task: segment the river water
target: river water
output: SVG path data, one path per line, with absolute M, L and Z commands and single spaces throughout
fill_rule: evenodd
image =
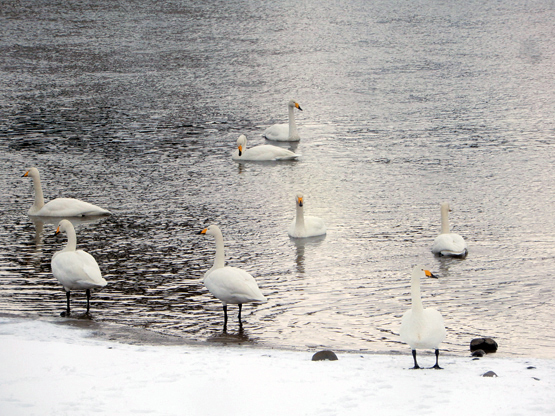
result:
M 408 352 L 397 336 L 401 317 L 410 304 L 410 268 L 420 262 L 441 277 L 423 281 L 423 302 L 444 314 L 448 333 L 442 348 L 450 353 L 466 355 L 471 338 L 488 335 L 498 340 L 500 354 L 555 358 L 555 223 L 553 214 L 555 205 L 555 1 L 337 1 L 122 1 L 30 1 L 4 2 L 0 11 L 0 212 L 0 311 L 11 315 L 60 321 L 66 295 L 50 272 L 51 255 L 65 244 L 65 237 L 52 237 L 56 224 L 33 221 L 26 213 L 34 198 L 30 179 L 21 177 L 32 165 L 40 169 L 46 201 L 60 196 L 80 198 L 113 211 L 113 216 L 76 225 L 78 246 L 95 256 L 109 285 L 92 295 L 92 321 L 117 324 L 196 341 L 220 340 L 282 348 L 328 348 L 353 351 Z M 244 331 L 239 333 L 232 304 L 227 335 L 222 334 L 223 310 L 202 284 L 203 273 L 211 266 L 215 249 L 214 239 L 196 234 L 210 223 L 218 223 L 224 234 L 227 264 L 243 268 L 255 277 L 268 303 L 243 307 Z M 295 163 L 237 163 L 230 159 L 238 136 L 245 133 L 251 145 L 265 143 L 260 133 L 271 124 L 286 121 L 288 100 L 297 99 L 304 111 L 295 113 L 301 141 L 291 147 L 303 156 Z M 451 201 L 451 229 L 465 237 L 470 253 L 465 260 L 433 257 L 429 249 L 440 228 L 440 202 Z M 305 214 L 324 217 L 329 231 L 325 237 L 299 242 L 289 239 L 287 229 L 294 215 L 296 192 L 305 194 Z M 72 307 L 77 314 L 85 307 L 84 293 L 74 292 Z

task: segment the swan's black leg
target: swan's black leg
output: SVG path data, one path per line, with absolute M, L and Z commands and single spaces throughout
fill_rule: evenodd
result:
M 420 369 L 419 365 L 417 363 L 416 354 L 416 350 L 413 349 L 412 351 L 412 355 L 414 360 L 414 367 L 411 369 Z
M 61 313 L 60 315 L 63 317 L 71 315 L 70 314 L 70 291 L 66 291 L 66 295 L 67 301 L 66 311 Z
M 87 302 L 86 313 L 87 314 L 89 314 L 89 306 L 91 294 L 90 289 L 86 289 Z
M 431 368 L 438 369 L 443 369 L 439 366 L 438 362 L 439 354 L 439 349 L 436 349 L 435 351 L 436 361 L 435 365 Z
M 226 333 L 227 331 L 227 322 L 228 318 L 227 313 L 227 305 L 225 304 L 223 305 L 224 315 L 224 323 L 223 332 Z
M 241 312 L 242 310 L 242 304 L 238 304 L 239 310 L 238 317 L 239 323 L 239 327 L 242 328 Z

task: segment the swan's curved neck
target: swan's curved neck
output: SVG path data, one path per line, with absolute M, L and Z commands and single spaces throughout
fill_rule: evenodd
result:
M 225 267 L 224 252 L 224 245 L 223 236 L 220 231 L 220 233 L 214 235 L 216 244 L 216 251 L 214 263 L 212 269 L 216 269 Z
M 417 274 L 413 274 L 411 280 L 411 291 L 412 301 L 411 305 L 413 310 L 418 311 L 423 310 L 423 306 L 421 297 L 420 282 L 420 278 Z
M 304 229 L 305 225 L 304 218 L 303 207 L 297 204 L 296 209 L 296 216 L 295 227 L 297 230 L 302 229 Z
M 289 138 L 295 137 L 298 135 L 297 128 L 295 121 L 294 111 L 294 107 L 290 106 L 288 107 L 289 115 Z
M 68 240 L 66 245 L 62 251 L 76 251 L 76 233 L 74 229 L 65 229 Z
M 29 212 L 35 212 L 41 209 L 44 205 L 44 199 L 42 190 L 41 185 L 40 177 L 37 173 L 37 175 L 32 176 L 33 184 L 35 195 L 35 200 L 33 205 L 30 209 Z
M 442 205 L 441 208 L 441 234 L 447 234 L 450 232 L 449 225 L 449 220 L 448 216 L 449 210 L 449 206 L 447 205 Z

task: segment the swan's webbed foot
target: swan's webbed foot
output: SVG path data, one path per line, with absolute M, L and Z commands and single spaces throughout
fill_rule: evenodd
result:
M 444 369 L 441 367 L 436 363 L 433 367 L 430 368 L 432 369 Z

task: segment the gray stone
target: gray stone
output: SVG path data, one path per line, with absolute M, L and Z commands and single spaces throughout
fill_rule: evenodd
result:
M 333 361 L 338 360 L 336 354 L 332 351 L 327 350 L 323 350 L 318 352 L 313 355 L 312 360 L 313 361 L 321 361 L 326 360 Z
M 473 357 L 483 357 L 485 355 L 485 351 L 481 349 L 480 349 L 473 351 L 471 355 Z
M 480 349 L 482 350 L 486 353 L 492 353 L 497 351 L 498 347 L 498 345 L 496 341 L 491 338 L 476 338 L 471 341 L 470 345 L 470 349 L 471 351 L 475 351 Z
M 481 376 L 484 377 L 498 377 L 496 373 L 492 371 L 489 371 L 485 373 Z

